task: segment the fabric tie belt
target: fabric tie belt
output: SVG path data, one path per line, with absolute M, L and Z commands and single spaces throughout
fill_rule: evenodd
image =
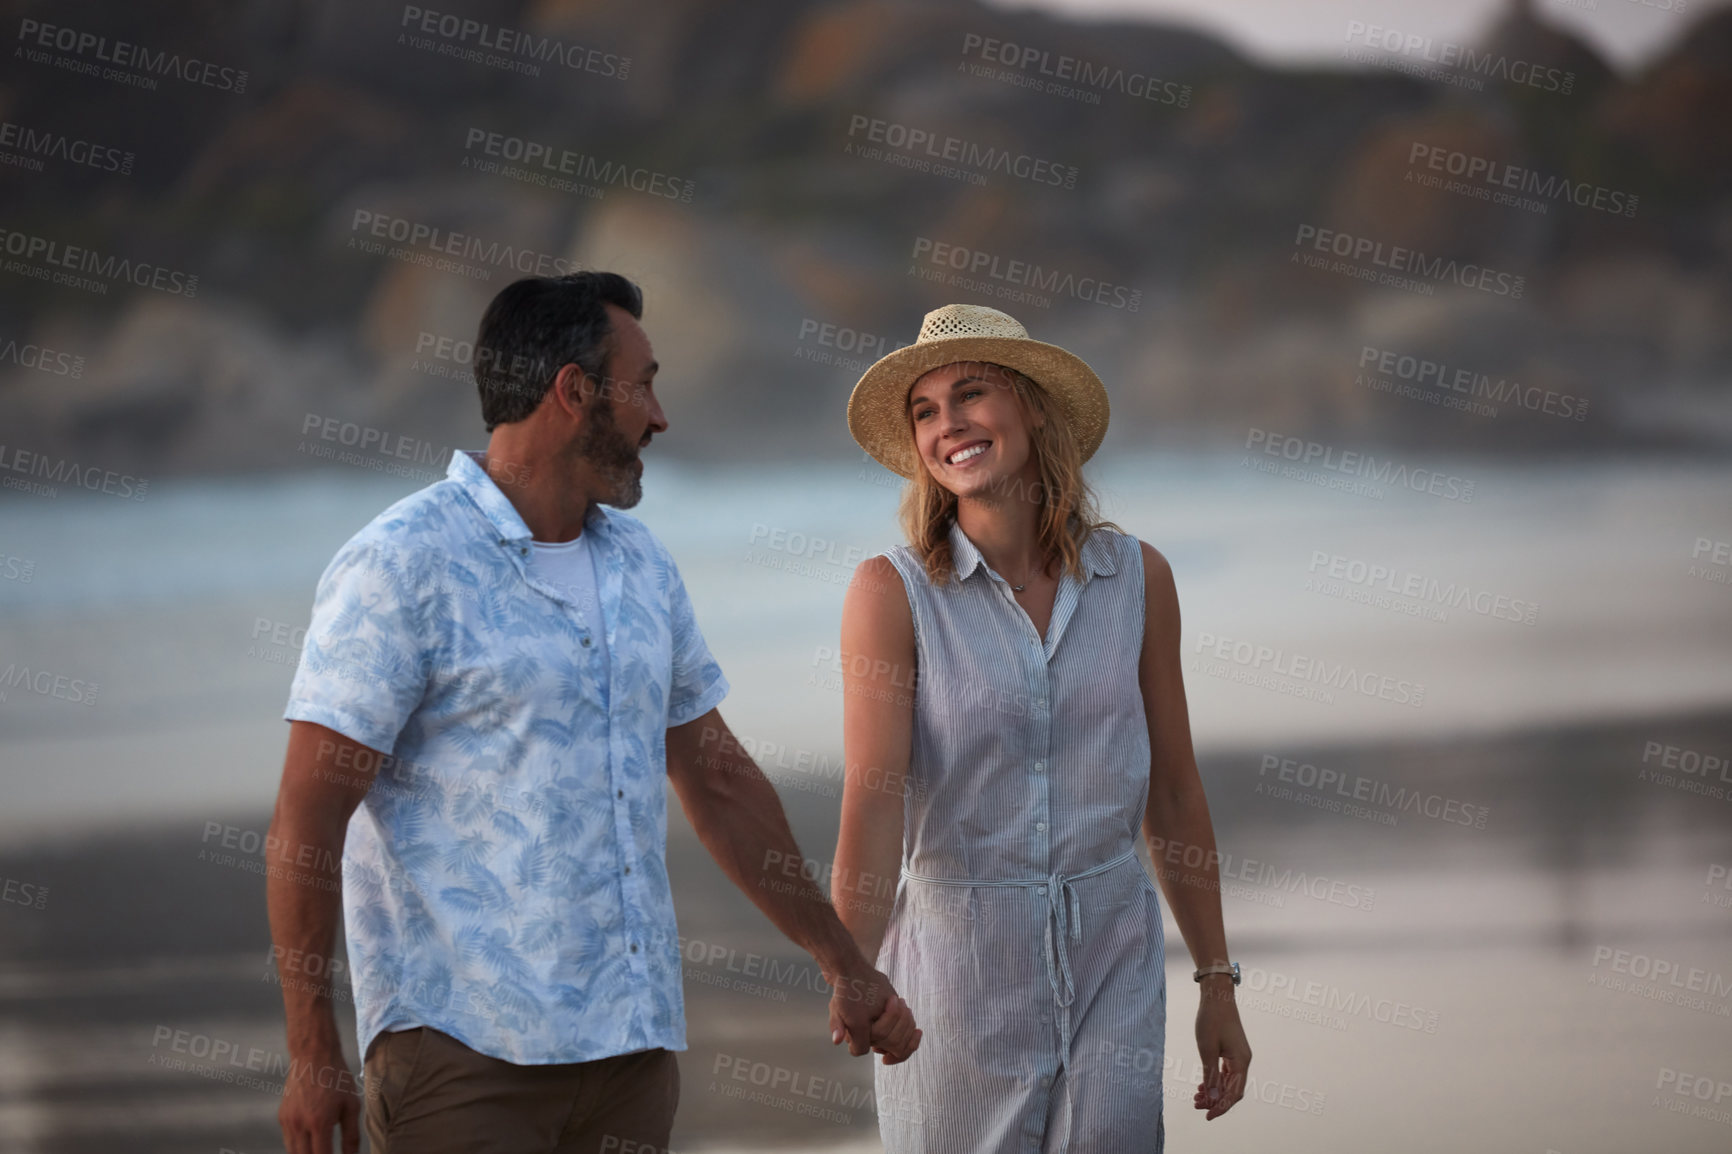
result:
M 1074 1122 L 1072 1100 L 1072 1080 L 1070 1067 L 1071 1033 L 1070 1006 L 1076 995 L 1066 940 L 1081 941 L 1080 907 L 1072 882 L 1100 874 L 1136 857 L 1135 842 L 1125 851 L 1109 860 L 1079 872 L 1067 875 L 1055 871 L 1044 878 L 1020 879 L 988 879 L 946 878 L 920 874 L 903 867 L 900 875 L 907 879 L 941 885 L 969 887 L 978 886 L 1038 887 L 1048 900 L 1049 914 L 1045 932 L 1045 958 L 1049 980 L 1058 1009 L 1060 1032 L 1060 1065 L 1066 1076 L 1067 1129 L 1060 1147 L 1061 1154 L 1068 1149 L 1070 1127 Z

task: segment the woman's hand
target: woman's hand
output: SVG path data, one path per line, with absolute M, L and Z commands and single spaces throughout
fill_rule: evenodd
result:
M 1227 1111 L 1243 1097 L 1251 1052 L 1238 1013 L 1230 977 L 1226 975 L 1207 975 L 1203 979 L 1195 1032 L 1205 1077 L 1194 1098 L 1194 1108 L 1206 1110 L 1205 1121 L 1214 1119 Z

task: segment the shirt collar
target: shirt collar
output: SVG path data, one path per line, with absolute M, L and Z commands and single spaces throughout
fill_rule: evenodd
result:
M 533 535 L 519 513 L 482 466 L 484 451 L 454 450 L 447 475 L 474 503 L 491 524 L 502 542 L 531 540 Z M 599 503 L 593 506 L 585 525 L 585 530 L 598 529 L 604 537 L 610 526 L 606 508 Z
M 978 549 L 954 520 L 949 527 L 949 541 L 951 546 L 953 567 L 958 580 L 966 580 L 977 568 L 985 568 L 985 563 Z M 1080 557 L 1085 576 L 1116 574 L 1117 568 L 1111 551 L 1099 532 L 1091 532 L 1080 548 Z

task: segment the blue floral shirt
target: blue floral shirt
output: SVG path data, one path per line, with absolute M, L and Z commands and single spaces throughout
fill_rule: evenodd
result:
M 697 719 L 721 702 L 729 687 L 698 629 L 683 581 L 665 547 L 634 516 L 597 506 L 589 520 L 608 659 L 579 608 L 528 573 L 532 532 L 471 452 L 456 452 L 445 478 L 390 506 L 339 550 L 322 577 L 284 718 L 317 722 L 369 748 L 358 766 L 322 759 L 320 773 L 339 776 L 377 767 L 377 777 L 349 822 L 342 861 L 346 936 L 362 1055 L 381 1029 L 429 1025 L 484 1053 L 519 1064 L 580 1062 L 653 1047 L 686 1049 L 679 943 L 666 867 L 666 729 Z

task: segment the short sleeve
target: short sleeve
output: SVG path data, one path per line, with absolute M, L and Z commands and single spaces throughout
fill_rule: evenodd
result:
M 668 697 L 668 728 L 683 725 L 707 713 L 724 699 L 730 686 L 708 648 L 697 624 L 689 596 L 677 567 L 663 549 L 669 576 L 669 604 L 672 645 L 672 665 Z
M 398 735 L 423 697 L 429 671 L 399 558 L 387 545 L 350 542 L 340 549 L 320 579 L 302 653 L 292 684 L 284 719 L 316 722 L 380 752 L 392 753 Z

